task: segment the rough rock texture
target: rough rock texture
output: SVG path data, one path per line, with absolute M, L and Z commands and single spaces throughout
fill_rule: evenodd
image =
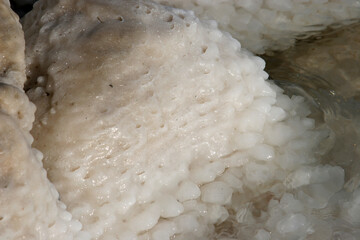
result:
M 0 0 L 0 14 L 2 19 L 0 24 L 1 28 L 0 35 L 1 42 L 0 43 L 0 67 L 0 82 L 9 84 L 17 87 L 22 88 L 25 81 L 25 58 L 24 53 L 25 49 L 25 44 L 22 29 L 19 20 L 18 16 L 10 9 L 10 5 L 8 0 Z
M 96 239 L 262 239 L 328 239 L 345 233 L 355 237 L 360 236 L 352 222 L 344 219 L 356 219 L 350 212 L 356 208 L 357 196 L 336 197 L 344 182 L 344 171 L 340 167 L 320 164 L 317 157 L 325 151 L 317 143 L 327 136 L 327 131 L 315 130 L 315 122 L 308 117 L 309 110 L 303 98 L 295 96 L 290 98 L 274 85 L 266 81 L 268 75 L 263 71 L 264 61 L 241 48 L 239 43 L 227 34 L 222 33 L 213 21 L 200 21 L 191 12 L 162 6 L 146 1 L 61 0 L 55 1 L 39 1 L 24 21 L 27 50 L 26 57 L 29 81 L 28 96 L 39 107 L 33 132 L 35 140 L 34 145 L 44 153 L 44 165 L 50 179 L 59 191 L 62 199 L 70 211 Z M 341 214 L 337 211 L 340 201 L 348 202 Z
M 72 220 L 71 214 L 65 210 L 65 205 L 58 200 L 59 195 L 47 178 L 41 162 L 42 154 L 38 151 L 31 148 L 32 138 L 29 132 L 33 124 L 35 107 L 28 99 L 22 88 L 25 81 L 25 59 L 24 50 L 25 46 L 23 33 L 17 17 L 11 10 L 7 1 L 0 1 L 0 51 L 1 55 L 0 66 L 1 71 L 0 82 L 0 239 L 40 239 L 44 240 L 51 239 L 74 239 L 74 235 L 86 239 L 87 235 L 83 233 L 77 235 L 81 228 L 81 224 L 77 221 Z
M 0 239 L 39 239 L 43 240 L 52 239 L 89 239 L 87 234 L 83 233 L 78 233 L 81 229 L 81 224 L 77 221 L 73 220 L 71 214 L 65 210 L 65 205 L 58 200 L 59 195 L 55 188 L 48 180 L 46 176 L 46 172 L 42 167 L 41 159 L 42 154 L 31 147 L 24 134 L 19 128 L 12 118 L 2 113 L 0 115 L 0 188 Z
M 3 0 L 0 3 L 0 15 L 1 19 L 0 26 L 0 92 L 0 108 L 3 112 L 12 116 L 24 131 L 30 131 L 34 118 L 34 114 L 35 108 L 33 104 L 29 103 L 28 99 L 22 89 L 26 80 L 25 73 L 25 44 L 23 32 L 17 16 L 10 8 L 9 1 Z

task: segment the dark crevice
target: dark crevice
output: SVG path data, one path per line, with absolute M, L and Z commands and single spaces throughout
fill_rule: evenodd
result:
M 27 13 L 32 10 L 33 6 L 33 4 L 38 0 L 25 0 L 27 1 L 21 0 L 10 0 L 11 7 L 16 14 L 21 18 L 22 17 Z

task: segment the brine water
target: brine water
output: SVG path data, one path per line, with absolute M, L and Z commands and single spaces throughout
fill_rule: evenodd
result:
M 301 95 L 305 97 L 312 107 L 312 116 L 316 119 L 318 124 L 323 124 L 330 129 L 331 134 L 326 142 L 328 152 L 323 157 L 322 162 L 340 166 L 345 169 L 345 189 L 351 192 L 360 186 L 360 21 L 356 20 L 351 24 L 347 25 L 337 24 L 332 25 L 324 31 L 309 38 L 300 40 L 291 48 L 281 52 L 273 52 L 262 56 L 267 63 L 266 70 L 272 79 L 290 95 Z

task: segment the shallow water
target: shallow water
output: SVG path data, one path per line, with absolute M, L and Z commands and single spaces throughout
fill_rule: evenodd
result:
M 267 63 L 266 70 L 275 83 L 284 88 L 288 95 L 296 94 L 304 96 L 312 106 L 313 116 L 319 124 L 331 129 L 331 133 L 325 144 L 328 148 L 328 152 L 323 158 L 324 162 L 344 167 L 346 174 L 346 189 L 351 192 L 360 185 L 360 104 L 360 20 L 351 24 L 340 27 L 335 25 L 312 37 L 304 40 L 299 40 L 295 46 L 285 51 L 262 56 Z

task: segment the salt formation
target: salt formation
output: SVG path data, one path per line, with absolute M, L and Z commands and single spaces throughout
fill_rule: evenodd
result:
M 303 39 L 308 37 L 332 24 L 346 24 L 355 19 L 360 18 L 360 2 L 357 0 L 259 0 L 224 0 L 220 1 L 206 0 L 154 0 L 157 2 L 167 5 L 189 10 L 193 10 L 199 18 L 210 19 L 214 19 L 219 22 L 219 27 L 224 30 L 230 32 L 235 38 L 239 40 L 244 48 L 250 50 L 254 53 L 261 54 L 268 50 L 283 50 L 293 45 L 296 39 Z
M 38 108 L 33 131 L 34 145 L 44 153 L 44 166 L 69 211 L 95 239 L 255 239 L 259 240 L 278 239 L 329 239 L 343 236 L 359 238 L 358 204 L 360 194 L 343 193 L 344 173 L 343 168 L 320 163 L 319 156 L 325 151 L 319 144 L 329 133 L 307 116 L 310 112 L 302 97 L 284 95 L 281 89 L 266 81 L 268 76 L 264 71 L 264 61 L 241 48 L 239 42 L 219 30 L 214 21 L 201 21 L 188 11 L 166 7 L 148 1 L 102 0 L 43 0 L 36 4 L 33 11 L 25 17 L 26 57 L 29 78 L 28 95 Z
M 76 234 L 81 230 L 81 225 L 78 221 L 72 220 L 71 214 L 65 210 L 65 205 L 58 200 L 58 194 L 54 187 L 48 180 L 41 163 L 42 154 L 30 146 L 33 140 L 29 132 L 31 128 L 34 117 L 35 106 L 30 102 L 22 89 L 25 81 L 25 73 L 24 36 L 17 16 L 11 10 L 8 1 L 0 1 L 0 50 L 1 54 L 0 65 L 1 72 L 0 77 L 0 239 L 72 239 L 76 236 L 83 239 L 87 239 L 86 234 L 82 233 Z

